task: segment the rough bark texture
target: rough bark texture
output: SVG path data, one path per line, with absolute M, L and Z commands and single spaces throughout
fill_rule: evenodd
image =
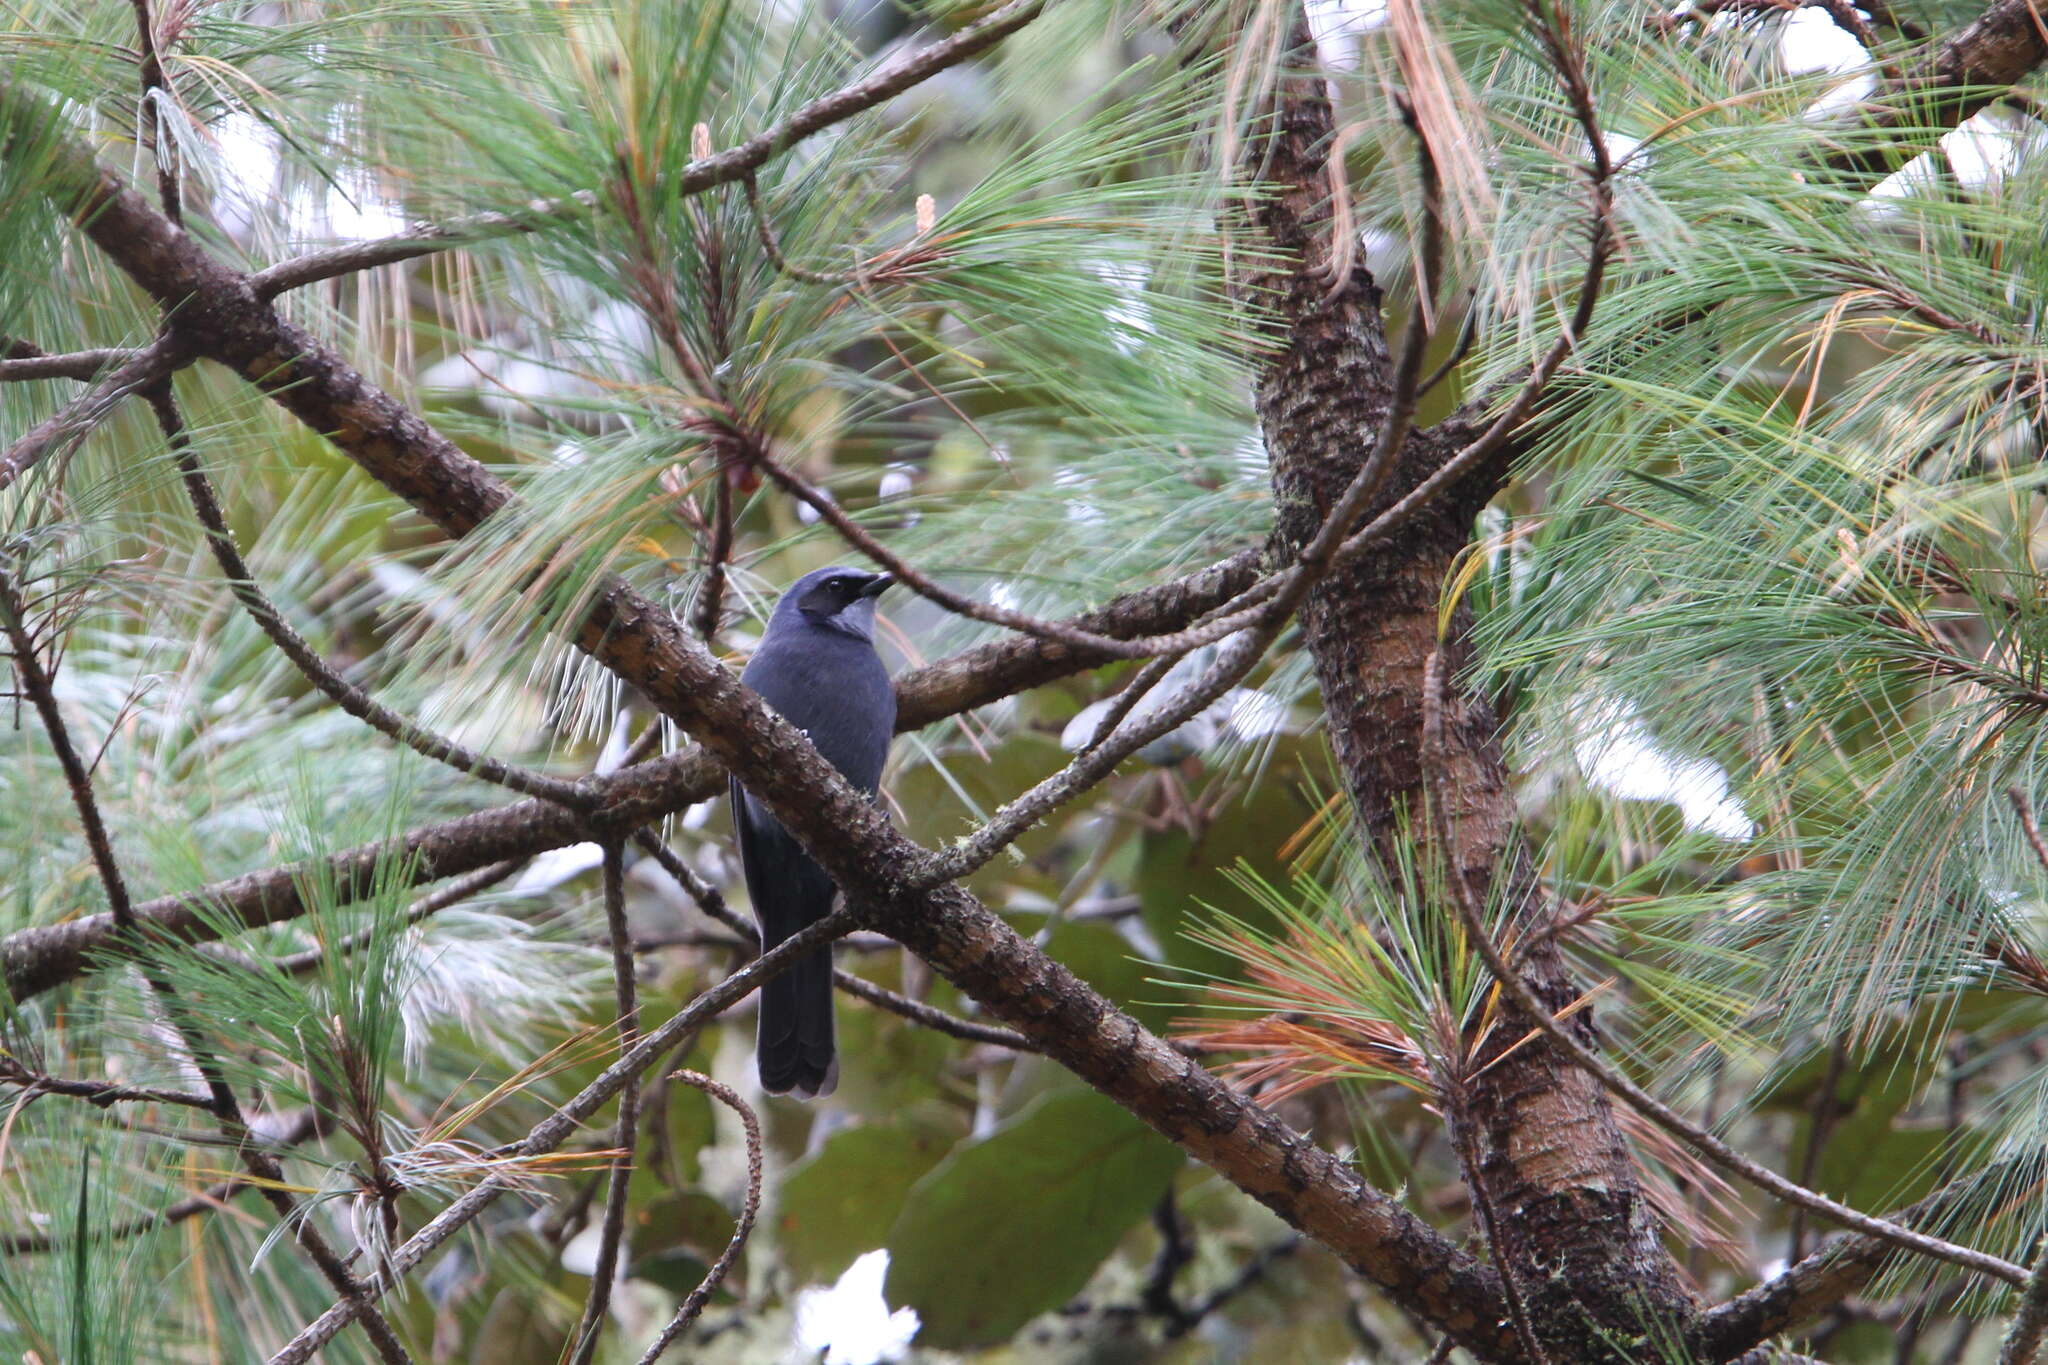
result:
M 1527 921 L 1540 922 L 1547 909 L 1519 835 L 1493 708 L 1455 682 L 1468 659 L 1466 612 L 1454 612 L 1441 645 L 1445 691 L 1439 772 L 1424 776 L 1424 666 L 1438 646 L 1438 610 L 1445 574 L 1470 537 L 1473 518 L 1500 484 L 1498 461 L 1437 501 L 1386 544 L 1318 585 L 1303 607 L 1303 627 L 1320 679 L 1329 732 L 1364 831 L 1390 867 L 1396 840 L 1426 832 L 1424 789 L 1443 797 L 1452 837 L 1436 854 L 1482 904 L 1501 899 Z M 1589 1324 L 1633 1337 L 1656 1321 L 1685 1323 L 1694 1309 L 1662 1242 L 1604 1091 L 1554 1048 L 1537 1041 L 1488 1071 L 1474 1085 L 1468 1101 L 1482 1144 L 1481 1171 L 1503 1227 L 1498 1253 L 1517 1277 L 1539 1331 L 1566 1359 L 1596 1359 Z M 1361 264 L 1333 287 L 1329 281 L 1330 185 L 1326 155 L 1335 123 L 1320 77 L 1284 72 L 1271 122 L 1251 143 L 1251 168 L 1265 183 L 1252 215 L 1274 255 L 1275 270 L 1251 282 L 1274 306 L 1276 352 L 1259 377 L 1257 401 L 1272 465 L 1277 537 L 1284 554 L 1306 543 L 1370 452 L 1392 398 L 1390 365 L 1376 285 Z M 1455 422 L 1412 435 L 1370 516 L 1416 486 L 1474 434 Z M 1561 1010 L 1580 994 L 1550 940 L 1523 960 L 1527 978 L 1541 998 Z M 1512 1027 L 1493 1040 L 1482 1064 L 1521 1035 Z M 1574 1022 L 1591 1043 L 1590 1010 Z

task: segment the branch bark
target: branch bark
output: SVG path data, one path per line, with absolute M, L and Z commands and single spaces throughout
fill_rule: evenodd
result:
M 331 885 L 344 899 L 367 893 L 382 863 L 397 863 L 416 886 L 587 840 L 592 828 L 633 829 L 725 792 L 725 769 L 702 749 L 693 748 L 591 780 L 594 805 L 587 821 L 551 802 L 532 799 L 415 829 L 398 840 L 354 847 L 326 857 L 317 875 L 297 863 L 262 870 L 137 904 L 134 914 L 145 932 L 201 942 L 217 933 L 193 907 L 206 904 L 253 928 L 303 915 L 301 884 Z M 1110 661 L 1106 656 L 1034 638 L 1014 637 L 985 644 L 904 674 L 896 680 L 899 731 L 909 731 Z M 1258 551 L 1246 551 L 1177 579 L 1123 596 L 1072 621 L 1086 629 L 1113 634 L 1141 635 L 1178 627 L 1239 593 L 1257 578 Z M 27 999 L 83 975 L 112 944 L 112 916 L 100 913 L 17 931 L 0 940 L 0 977 L 15 1000 Z

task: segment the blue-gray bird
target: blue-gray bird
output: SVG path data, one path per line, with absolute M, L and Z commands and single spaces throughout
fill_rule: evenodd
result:
M 886 575 L 836 567 L 808 573 L 783 594 L 741 679 L 809 739 L 855 788 L 875 795 L 895 726 L 896 700 L 889 677 L 872 644 L 876 597 L 894 581 Z M 837 1083 L 830 947 L 808 954 L 761 988 L 756 1060 L 764 1090 L 807 1098 L 829 1094 Z M 837 887 L 772 814 L 734 779 L 731 785 L 733 815 L 744 875 L 765 951 L 831 911 Z

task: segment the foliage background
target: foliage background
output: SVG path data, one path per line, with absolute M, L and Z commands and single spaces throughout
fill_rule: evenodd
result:
M 290 294 L 290 312 L 502 473 L 542 515 L 454 547 L 277 409 L 217 371 L 185 371 L 177 387 L 255 574 L 299 628 L 385 702 L 473 745 L 569 775 L 614 763 L 647 711 L 551 631 L 611 571 L 691 612 L 711 591 L 699 547 L 726 504 L 735 528 L 720 649 L 738 663 L 780 584 L 851 552 L 736 452 L 754 441 L 931 574 L 1000 604 L 1053 617 L 1264 541 L 1271 497 L 1243 369 L 1251 329 L 1225 286 L 1231 208 L 1213 168 L 1242 108 L 1243 63 L 1177 63 L 1153 13 L 1077 0 L 969 64 L 770 162 L 756 214 L 738 185 L 680 198 L 661 173 L 742 137 L 964 10 L 700 3 L 221 3 L 165 6 L 175 100 L 156 105 L 182 168 L 193 232 L 250 265 L 347 236 L 596 188 L 601 211 L 492 244 Z M 1950 1232 L 2025 1261 L 2043 1228 L 2040 922 L 2044 878 L 2006 788 L 2039 791 L 2042 180 L 2041 125 L 2001 105 L 1868 195 L 1799 171 L 1844 74 L 1786 68 L 1786 33 L 1821 16 L 1741 6 L 1682 25 L 1618 3 L 1577 8 L 1617 151 L 1623 260 L 1528 461 L 1446 594 L 1478 609 L 1485 681 L 1511 719 L 1522 801 L 1610 1042 L 1631 1068 L 1776 1167 L 1864 1209 L 1894 1208 L 1960 1173 L 1976 1181 Z M 1046 1060 L 962 1043 L 842 998 L 842 1088 L 811 1107 L 768 1101 L 768 1207 L 740 1268 L 687 1347 L 697 1361 L 783 1359 L 827 1331 L 802 1294 L 886 1247 L 888 1302 L 918 1311 L 917 1351 L 1032 1359 L 1421 1359 L 1428 1337 L 1262 1210 Z M 1470 1217 L 1435 1107 L 1445 1009 L 1484 990 L 1467 957 L 1433 958 L 1418 924 L 1429 868 L 1369 869 L 1345 836 L 1307 661 L 1287 638 L 1248 690 L 1161 763 L 1138 763 L 970 880 L 978 895 L 1149 1026 L 1225 1035 L 1248 1080 L 1438 1225 Z M 46 629 L 64 629 L 61 704 L 98 753 L 96 779 L 130 878 L 153 895 L 360 843 L 482 805 L 472 782 L 377 740 L 324 704 L 232 605 L 147 416 L 133 404 L 0 499 L 0 532 Z M 414 928 L 402 885 L 234 940 L 236 954 L 158 953 L 270 1132 L 317 1113 L 287 1168 L 344 1245 L 378 1246 L 356 1187 L 368 1151 L 437 1197 L 602 1067 L 613 1044 L 593 848 L 551 856 Z M 229 1171 L 204 1116 L 158 1105 L 113 1111 L 19 1089 L 2 1135 L 4 1225 L 59 1247 L 0 1267 L 0 1336 L 41 1359 L 263 1359 L 331 1297 L 250 1201 L 120 1235 Z M 1522 368 L 1552 338 L 1582 242 L 1575 133 L 1513 6 L 1455 3 L 1432 13 L 1476 175 L 1457 186 L 1442 360 L 1464 322 L 1477 341 L 1423 416 Z M 452 1248 L 390 1311 L 435 1360 L 554 1361 L 585 1294 L 604 1139 L 599 1133 Z M 648 1099 L 613 1359 L 632 1359 L 729 1235 L 746 1174 L 738 1126 L 696 1089 L 659 1085 Z M 909 836 L 939 846 L 1063 761 L 1062 730 L 1129 667 L 1041 689 L 899 741 L 884 787 Z M 0 170 L 3 329 L 54 350 L 145 341 L 153 310 L 60 224 L 23 155 Z M 1375 14 L 1324 8 L 1325 57 L 1343 103 L 1361 248 L 1403 314 L 1416 192 Z M 146 184 L 126 9 L 21 0 L 0 37 L 10 77 L 60 92 L 104 159 Z M 113 965 L 8 1013 L 7 1051 L 42 1073 L 190 1087 L 133 966 Z M 21 723 L 0 776 L 0 928 L 47 925 L 101 903 L 43 734 Z M 1805 1221 L 1731 1189 L 1646 1129 L 1640 1145 L 1689 1271 L 1718 1296 L 1814 1243 Z M 1921 1267 L 1821 1327 L 1834 1360 L 1971 1359 L 1999 1305 Z M 646 1012 L 662 1018 L 740 960 L 735 943 L 649 861 L 628 879 Z M 885 628 L 895 661 L 930 660 L 995 632 L 903 599 Z M 960 1015 L 974 1007 L 884 942 L 856 942 L 841 965 Z M 663 832 L 704 878 L 739 895 L 723 810 L 697 807 Z M 703 1029 L 677 1061 L 748 1087 L 751 1016 Z M 71 396 L 62 383 L 0 385 L 0 430 L 23 432 Z M 247 971 L 362 934 L 309 971 Z M 1969 8 L 1899 5 L 1938 33 Z M 1379 955 L 1332 929 L 1381 925 Z

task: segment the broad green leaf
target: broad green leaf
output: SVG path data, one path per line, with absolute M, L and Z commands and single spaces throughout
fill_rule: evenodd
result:
M 891 1262 L 885 1293 L 892 1306 L 914 1306 L 923 1322 L 919 1343 L 941 1350 L 1001 1343 L 1032 1317 L 1055 1308 L 1079 1291 L 1128 1229 L 1157 1203 L 1183 1161 L 1181 1153 L 1112 1101 L 1091 1091 L 1071 1091 L 1046 1097 L 984 1139 L 958 1149 L 915 1186 L 887 1241 Z
M 910 1191 L 944 1156 L 951 1140 L 928 1125 L 920 1128 L 904 1124 L 869 1124 L 843 1130 L 829 1139 L 819 1151 L 793 1166 L 782 1182 L 778 1239 L 783 1258 L 798 1283 L 825 1283 L 836 1279 L 855 1258 L 879 1245 L 899 1214 Z

